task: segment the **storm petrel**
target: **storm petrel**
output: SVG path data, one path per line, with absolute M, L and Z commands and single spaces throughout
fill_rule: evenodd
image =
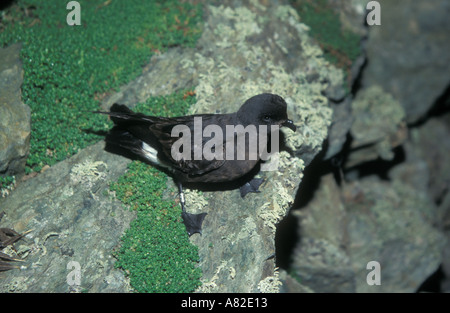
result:
M 284 126 L 296 131 L 296 127 L 287 115 L 287 105 L 283 98 L 274 94 L 264 93 L 252 97 L 245 102 L 237 112 L 228 114 L 201 114 L 169 118 L 165 117 L 148 116 L 141 113 L 135 113 L 124 105 L 114 103 L 109 112 L 95 112 L 109 115 L 114 123 L 114 127 L 108 132 L 105 139 L 107 143 L 119 146 L 159 166 L 166 168 L 173 177 L 179 189 L 179 195 L 182 208 L 182 217 L 189 236 L 195 233 L 201 233 L 201 226 L 206 213 L 194 214 L 186 212 L 184 196 L 182 187 L 182 183 L 223 183 L 237 180 L 252 171 L 261 160 L 261 150 L 268 147 L 258 146 L 259 150 L 251 149 L 261 142 L 260 138 L 266 138 L 270 141 L 273 128 L 279 131 L 279 127 Z M 241 186 L 241 196 L 245 196 L 249 192 L 257 192 L 262 180 L 255 178 Z M 252 129 L 257 137 L 252 137 Z

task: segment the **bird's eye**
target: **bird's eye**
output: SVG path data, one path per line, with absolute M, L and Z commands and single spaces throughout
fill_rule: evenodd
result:
M 271 120 L 270 116 L 266 115 L 266 117 L 265 115 L 263 119 L 265 120 L 263 121 L 269 122 Z

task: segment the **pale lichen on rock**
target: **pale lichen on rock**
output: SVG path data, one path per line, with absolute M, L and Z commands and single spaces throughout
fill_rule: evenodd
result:
M 279 293 L 280 291 L 280 287 L 282 283 L 279 278 L 279 275 L 278 268 L 275 268 L 274 274 L 273 276 L 269 276 L 265 278 L 258 283 L 258 289 L 263 293 Z
M 405 142 L 407 135 L 407 129 L 405 119 L 405 112 L 399 101 L 398 101 L 390 94 L 386 92 L 379 86 L 374 85 L 360 91 L 352 102 L 352 114 L 355 118 L 350 130 L 353 140 L 350 147 L 356 149 L 362 148 L 351 156 L 347 166 L 351 166 L 364 161 L 373 160 L 379 157 L 384 160 L 392 160 L 394 156 L 393 149 Z
M 105 170 L 107 170 L 107 164 L 102 161 L 93 161 L 88 159 L 82 163 L 79 163 L 73 166 L 71 170 L 70 175 L 71 180 L 75 183 L 85 183 L 86 188 L 90 189 L 96 181 L 100 179 L 104 179 L 106 176 Z
M 385 92 L 380 86 L 374 85 L 359 92 L 352 103 L 353 114 L 359 118 L 354 120 L 351 131 L 357 146 L 359 146 L 387 139 L 394 134 L 399 126 L 405 118 L 405 112 L 401 105 L 393 96 Z
M 189 204 L 189 211 L 196 214 L 201 212 L 205 206 L 207 206 L 208 202 L 202 192 L 198 190 L 185 188 L 183 191 L 184 191 L 185 198 L 185 202 Z
M 284 217 L 287 213 L 294 200 L 293 195 L 288 192 L 281 182 L 277 181 L 274 183 L 275 187 L 274 198 L 267 202 L 257 209 L 257 215 L 263 220 L 265 225 L 275 234 L 277 225 Z
M 217 292 L 217 290 L 218 286 L 217 286 L 216 282 L 219 278 L 219 275 L 222 270 L 227 266 L 227 261 L 222 261 L 216 268 L 214 274 L 210 280 L 208 281 L 202 280 L 202 285 L 197 288 L 195 292 L 202 293 L 208 293 Z M 235 275 L 235 271 L 233 267 L 234 273 Z

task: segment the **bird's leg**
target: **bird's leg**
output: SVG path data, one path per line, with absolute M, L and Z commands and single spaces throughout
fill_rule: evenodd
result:
M 247 193 L 251 192 L 258 193 L 260 192 L 259 187 L 263 182 L 265 180 L 262 178 L 253 178 L 253 179 L 246 183 L 240 187 L 240 194 L 243 199 L 245 197 Z
M 202 234 L 202 223 L 207 213 L 193 214 L 186 212 L 185 205 L 185 201 L 184 194 L 181 183 L 178 183 L 180 201 L 182 209 L 182 218 L 189 236 L 193 235 L 194 233 L 198 233 Z

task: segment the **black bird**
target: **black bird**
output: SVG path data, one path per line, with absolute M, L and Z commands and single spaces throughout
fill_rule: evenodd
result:
M 265 93 L 249 98 L 236 113 L 224 114 L 202 114 L 170 118 L 150 116 L 134 112 L 124 105 L 113 104 L 109 112 L 95 112 L 109 115 L 115 125 L 109 132 L 105 139 L 107 143 L 117 145 L 138 155 L 154 164 L 167 168 L 172 175 L 179 188 L 179 193 L 182 210 L 182 217 L 189 236 L 197 232 L 201 234 L 201 226 L 206 213 L 196 214 L 186 213 L 182 183 L 222 183 L 237 180 L 253 170 L 261 160 L 261 154 L 254 155 L 250 146 L 258 142 L 250 133 L 255 129 L 258 140 L 264 130 L 267 134 L 267 144 L 271 139 L 271 131 L 273 127 L 285 126 L 295 131 L 296 127 L 287 115 L 287 105 L 283 98 L 273 94 Z M 241 196 L 245 196 L 249 192 L 257 192 L 262 180 L 256 178 L 241 186 Z M 243 134 L 247 141 L 239 141 Z M 260 145 L 258 152 L 265 148 Z M 210 152 L 210 156 L 206 156 L 206 152 Z M 242 125 L 239 131 L 238 125 Z

